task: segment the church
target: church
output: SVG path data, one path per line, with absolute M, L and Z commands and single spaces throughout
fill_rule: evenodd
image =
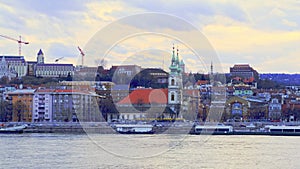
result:
M 185 65 L 183 61 L 179 59 L 179 49 L 176 50 L 177 52 L 175 53 L 175 49 L 173 45 L 173 49 L 171 57 L 171 62 L 169 67 L 168 82 L 168 87 L 166 88 L 155 89 L 149 88 L 137 88 L 132 91 L 128 96 L 118 102 L 116 106 L 120 114 L 111 115 L 111 119 L 129 120 L 150 119 L 156 118 L 157 119 L 169 119 L 182 118 L 191 120 L 195 119 L 197 110 L 198 102 L 200 98 L 199 95 L 199 90 L 191 88 L 187 88 L 183 83 L 183 77 L 185 73 Z

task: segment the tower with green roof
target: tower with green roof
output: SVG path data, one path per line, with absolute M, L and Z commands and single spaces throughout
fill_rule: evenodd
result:
M 179 51 L 177 47 L 177 53 L 175 57 L 175 49 L 173 44 L 173 46 L 172 57 L 170 66 L 169 67 L 170 73 L 169 71 L 168 84 L 168 105 L 169 107 L 174 113 L 172 117 L 174 118 L 179 116 L 180 111 L 180 107 L 182 100 L 182 72 L 181 63 L 179 59 Z

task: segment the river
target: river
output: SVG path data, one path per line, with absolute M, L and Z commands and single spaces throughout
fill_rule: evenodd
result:
M 266 168 L 300 168 L 300 137 L 266 136 L 238 136 L 234 135 L 214 136 L 192 135 L 169 135 L 165 134 L 157 135 L 128 135 L 106 134 L 102 135 L 96 134 L 82 135 L 68 134 L 51 134 L 26 133 L 22 134 L 0 134 L 0 168 L 52 168 L 56 169 L 63 168 L 119 168 L 123 169 L 142 168 L 156 169 L 175 168 Z

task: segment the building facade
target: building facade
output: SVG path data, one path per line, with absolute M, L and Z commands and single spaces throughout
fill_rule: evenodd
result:
M 272 120 L 276 121 L 281 119 L 282 104 L 281 106 L 281 104 L 277 98 L 273 98 L 269 104 L 269 108 L 268 106 L 269 112 L 269 116 L 270 120 Z
M 112 81 L 117 84 L 129 84 L 132 78 L 143 69 L 139 66 L 135 65 L 120 65 L 118 66 L 112 66 L 110 70 L 111 73 L 113 74 Z
M 253 78 L 257 81 L 259 79 L 259 75 L 257 71 L 252 68 L 249 64 L 237 64 L 232 67 L 230 67 L 230 75 L 233 77 L 239 77 L 247 79 Z
M 73 64 L 50 64 L 52 63 L 48 64 L 44 63 L 44 54 L 41 49 L 40 49 L 37 55 L 37 61 L 35 66 L 33 61 L 32 63 L 31 61 L 31 69 L 33 68 L 35 72 L 36 73 L 34 73 L 36 77 L 67 77 L 68 75 L 73 76 L 74 74 L 74 68 Z
M 4 76 L 8 78 L 10 81 L 10 79 L 15 77 L 17 76 L 17 72 L 12 68 L 10 68 L 8 63 L 6 62 L 5 57 L 6 56 L 3 56 L 1 61 L 0 64 L 0 78 L 4 77 Z
M 7 66 L 9 70 L 9 71 L 13 71 L 15 74 L 16 72 L 16 76 L 21 77 L 26 75 L 27 73 L 27 65 L 28 67 L 26 60 L 25 62 L 24 56 L 5 56 L 0 56 L 0 59 L 3 60 L 3 57 L 6 59 L 4 59 L 7 65 L 9 66 Z
M 54 91 L 54 89 L 37 89 L 35 93 L 34 94 L 33 102 L 32 121 L 35 122 L 42 122 L 46 121 L 50 122 L 54 121 L 51 119 L 53 118 L 52 113 L 52 99 L 52 94 Z
M 31 122 L 32 120 L 33 101 L 33 97 L 34 95 L 35 89 L 20 89 L 10 92 L 7 93 L 8 97 L 7 98 L 10 104 L 12 104 L 12 121 L 17 122 Z
M 80 121 L 85 122 L 94 122 L 99 121 L 103 118 L 99 110 L 98 99 L 100 98 L 95 93 L 85 92 L 77 90 L 55 90 L 52 94 L 52 112 L 53 118 L 52 116 L 53 121 L 58 122 Z

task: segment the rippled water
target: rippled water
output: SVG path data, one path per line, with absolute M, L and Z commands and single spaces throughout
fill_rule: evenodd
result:
M 213 136 L 185 135 L 95 135 L 31 134 L 6 135 L 0 134 L 0 168 L 103 168 L 196 168 L 300 168 L 300 137 L 260 136 Z

